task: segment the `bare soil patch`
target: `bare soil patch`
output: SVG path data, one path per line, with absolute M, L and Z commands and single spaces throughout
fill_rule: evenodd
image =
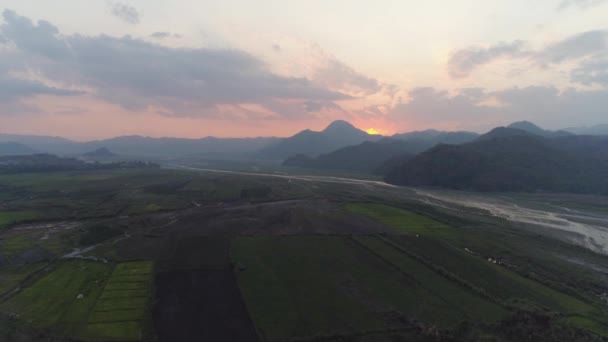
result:
M 156 303 L 153 313 L 154 323 L 159 342 L 170 341 L 196 342 L 201 341 L 259 341 L 237 286 L 236 279 L 231 270 L 176 270 L 161 273 L 156 276 Z

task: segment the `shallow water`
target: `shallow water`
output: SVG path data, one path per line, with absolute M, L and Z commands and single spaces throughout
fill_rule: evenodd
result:
M 424 202 L 453 210 L 461 210 L 465 208 L 479 209 L 493 216 L 505 219 L 510 221 L 536 225 L 553 229 L 576 234 L 580 237 L 572 241 L 602 254 L 608 254 L 608 214 L 595 211 L 588 211 L 577 208 L 569 207 L 561 201 L 559 205 L 552 204 L 548 198 L 552 195 L 547 195 L 548 201 L 544 202 L 522 199 L 515 196 L 486 194 L 450 191 L 415 190 L 416 193 Z M 573 200 L 572 206 L 579 206 Z

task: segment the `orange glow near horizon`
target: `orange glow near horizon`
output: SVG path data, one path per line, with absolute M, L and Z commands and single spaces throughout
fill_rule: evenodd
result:
M 367 133 L 371 135 L 376 135 L 381 134 L 381 131 L 378 130 L 374 128 L 370 128 L 366 130 L 366 134 Z
M 402 121 L 393 121 L 384 117 L 366 118 L 344 117 L 342 113 L 324 112 L 324 117 L 311 117 L 294 120 L 276 118 L 264 113 L 257 118 L 233 119 L 237 113 L 230 112 L 230 108 L 216 116 L 184 117 L 163 115 L 153 109 L 149 109 L 141 112 L 134 112 L 89 96 L 72 97 L 67 104 L 64 98 L 49 96 L 39 96 L 24 103 L 46 109 L 47 115 L 34 114 L 2 116 L 0 120 L 0 133 L 15 134 L 59 136 L 79 141 L 86 141 L 128 135 L 138 135 L 154 137 L 197 138 L 212 136 L 223 138 L 232 137 L 251 137 L 262 136 L 289 137 L 305 129 L 321 131 L 334 120 L 346 120 L 369 134 L 389 136 L 396 133 L 433 128 L 444 130 L 455 130 L 464 128 L 460 122 L 450 121 L 435 122 L 414 120 Z M 248 110 L 256 110 L 255 106 L 248 106 Z M 229 114 L 226 118 L 220 114 Z

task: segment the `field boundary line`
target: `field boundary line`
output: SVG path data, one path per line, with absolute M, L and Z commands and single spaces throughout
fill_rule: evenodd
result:
M 11 289 L 6 291 L 0 295 L 0 303 L 4 303 L 34 283 L 38 280 L 40 280 L 43 276 L 35 280 L 40 274 L 45 272 L 48 267 L 53 266 L 58 262 L 54 261 L 52 262 L 47 262 L 44 266 L 33 272 L 27 276 L 14 287 Z
M 440 299 L 443 303 L 461 313 L 462 315 L 467 316 L 467 313 L 458 306 L 454 304 L 447 299 L 441 294 L 434 291 L 429 288 L 422 283 L 393 262 L 389 260 L 378 252 L 374 251 L 372 247 L 366 246 L 363 242 L 357 241 L 363 247 L 374 255 L 391 265 L 398 270 L 398 272 L 414 279 L 416 285 L 420 286 L 420 288 L 432 295 Z M 380 237 L 377 235 L 371 235 L 368 237 L 373 237 L 379 240 L 383 243 L 385 242 L 378 238 Z M 406 258 L 410 256 L 406 254 Z M 424 263 L 423 266 L 428 267 Z M 415 258 L 414 261 L 418 262 Z M 435 272 L 432 269 L 431 272 Z
M 509 307 L 503 301 L 491 295 L 484 290 L 452 273 L 444 268 L 429 261 L 415 253 L 411 252 L 387 238 L 379 235 L 375 236 L 389 246 L 398 251 L 403 253 L 421 263 L 431 270 L 442 277 L 454 282 L 470 291 L 487 299 L 509 310 Z
M 351 234 L 348 238 L 358 246 L 379 259 L 384 263 L 395 270 L 401 274 L 409 281 L 417 285 L 421 285 L 420 281 L 410 274 L 403 270 L 397 265 L 392 262 L 376 251 L 372 248 L 366 245 L 353 236 Z
M 95 308 L 99 299 L 103 293 L 108 280 L 109 280 L 113 271 L 116 266 L 115 264 L 108 272 L 108 274 L 105 280 L 104 279 L 104 284 L 99 294 L 95 300 L 94 304 L 90 307 L 92 308 L 88 310 L 86 315 L 86 319 L 84 321 L 83 328 L 86 329 L 86 327 L 89 323 L 89 319 Z

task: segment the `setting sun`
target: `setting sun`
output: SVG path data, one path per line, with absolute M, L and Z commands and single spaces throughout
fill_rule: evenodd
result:
M 379 131 L 374 128 L 370 128 L 366 130 L 367 133 L 371 135 L 376 135 L 380 134 L 380 131 Z

